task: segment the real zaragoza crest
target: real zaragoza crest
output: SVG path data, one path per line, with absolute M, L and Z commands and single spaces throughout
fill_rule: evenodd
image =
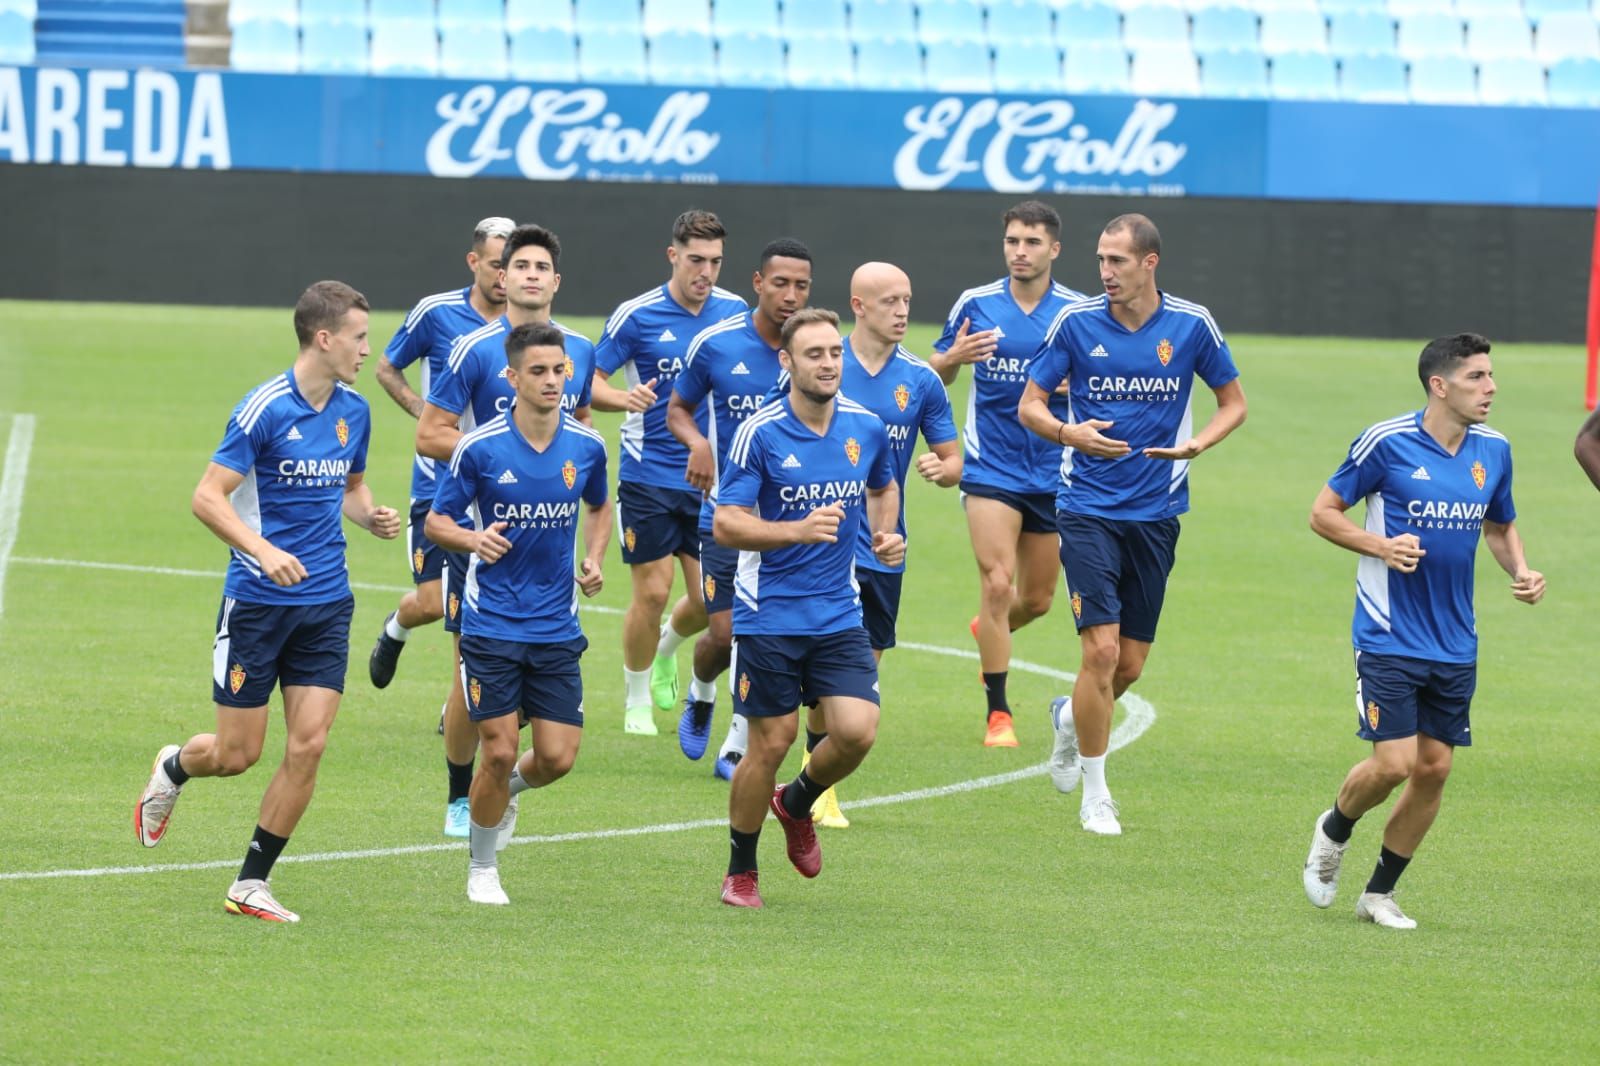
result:
M 570 490 L 574 486 L 577 474 L 575 464 L 569 459 L 565 461 L 561 471 L 561 476 L 566 487 Z
M 855 438 L 851 437 L 846 440 L 844 447 L 845 453 L 853 467 L 858 464 L 861 452 L 861 446 Z
M 336 421 L 334 428 L 336 435 L 341 447 L 347 446 L 349 441 L 349 427 L 345 419 L 341 418 Z
M 1159 359 L 1163 366 L 1168 365 L 1172 358 L 1174 349 L 1172 344 L 1169 339 L 1162 339 L 1159 343 L 1157 349 L 1157 354 Z

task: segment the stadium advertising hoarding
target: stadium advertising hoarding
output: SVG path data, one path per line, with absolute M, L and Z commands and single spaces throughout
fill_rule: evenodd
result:
M 0 67 L 0 162 L 569 180 L 801 185 L 1066 194 L 1074 193 L 1592 207 L 1600 184 L 1600 112 L 1558 109 L 1422 106 L 1088 96 L 1063 97 L 533 84 L 435 79 L 253 74 L 229 72 Z

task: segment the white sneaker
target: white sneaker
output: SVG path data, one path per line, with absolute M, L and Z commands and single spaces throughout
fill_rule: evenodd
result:
M 496 852 L 503 851 L 513 838 L 517 821 L 519 795 L 512 795 L 500 821 L 497 826 Z
M 1356 914 L 1358 919 L 1371 922 L 1379 926 L 1393 929 L 1408 930 L 1417 928 L 1417 922 L 1405 915 L 1399 908 L 1393 898 L 1393 893 L 1383 893 L 1363 892 L 1356 902 Z
M 1076 789 L 1080 781 L 1081 771 L 1075 726 L 1071 713 L 1071 696 L 1059 696 L 1051 703 L 1050 711 L 1054 735 L 1054 743 L 1048 764 L 1050 775 L 1056 789 L 1062 793 L 1070 793 Z
M 474 903 L 503 906 L 511 903 L 501 886 L 496 866 L 474 867 L 469 867 L 467 890 L 468 900 Z
M 173 784 L 163 768 L 163 762 L 181 749 L 179 745 L 168 745 L 159 750 L 152 767 L 150 776 L 136 807 L 134 823 L 140 842 L 147 848 L 156 846 L 163 838 L 175 803 L 182 788 Z
M 271 892 L 266 879 L 236 880 L 228 891 L 225 901 L 225 910 L 232 914 L 256 918 L 271 922 L 296 923 L 300 921 L 299 916 L 278 903 Z
M 1327 908 L 1334 902 L 1343 854 L 1348 846 L 1348 841 L 1340 845 L 1327 836 L 1322 827 L 1325 818 L 1332 813 L 1331 809 L 1317 817 L 1309 853 L 1303 869 L 1303 885 L 1308 900 L 1317 908 Z
M 1094 834 L 1112 836 L 1121 835 L 1122 831 L 1118 817 L 1119 809 L 1116 803 L 1108 795 L 1095 800 L 1086 802 L 1080 809 L 1080 819 L 1083 829 Z

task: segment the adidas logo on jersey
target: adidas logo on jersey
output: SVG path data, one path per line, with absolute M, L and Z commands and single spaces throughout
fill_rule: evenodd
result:
M 787 469 L 800 468 L 802 465 L 792 452 L 783 460 L 781 467 Z
M 1091 352 L 1089 353 L 1091 357 L 1102 358 L 1108 358 L 1109 354 L 1103 345 L 1097 344 Z
M 677 339 L 670 329 L 664 329 L 658 338 L 658 341 L 663 342 L 675 341 Z
M 497 480 L 499 484 L 515 484 L 519 481 L 511 471 L 507 468 Z
M 1425 467 L 1419 466 L 1410 477 L 1415 480 L 1432 480 Z
M 298 441 L 303 439 L 301 434 L 296 426 L 291 426 L 291 427 L 286 436 L 286 440 L 291 441 Z
M 993 336 L 997 339 L 1004 338 L 1006 335 L 1003 330 L 999 325 L 995 325 L 992 329 Z
M 748 375 L 750 372 L 744 363 L 740 361 L 731 369 L 730 373 L 736 375 Z

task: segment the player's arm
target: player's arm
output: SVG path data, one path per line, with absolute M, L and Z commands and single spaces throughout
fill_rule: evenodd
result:
M 613 526 L 613 503 L 607 498 L 598 504 L 586 504 L 582 530 L 584 553 L 579 563 L 577 579 L 580 588 L 585 596 L 593 597 L 601 591 L 603 584 L 603 559 L 609 543 Z
M 1485 519 L 1483 523 L 1484 540 L 1495 560 L 1512 579 L 1511 592 L 1517 600 L 1530 604 L 1538 603 L 1545 593 L 1545 579 L 1543 574 L 1528 567 L 1521 539 L 1514 522 L 1500 523 Z
M 900 504 L 900 489 L 897 480 L 891 476 L 883 485 L 875 489 L 869 486 L 866 490 L 865 504 L 874 554 L 883 565 L 898 566 L 905 560 L 905 541 L 898 531 Z
M 211 461 L 192 495 L 191 512 L 216 536 L 226 544 L 254 558 L 263 572 L 274 584 L 285 587 L 297 584 L 309 575 L 295 555 L 278 549 L 241 519 L 231 503 L 231 494 L 242 484 L 244 474 Z
M 655 403 L 657 398 L 654 388 L 659 379 L 653 377 L 649 382 L 639 384 L 628 390 L 618 389 L 609 384 L 607 371 L 595 370 L 591 389 L 591 403 L 595 409 L 605 412 L 618 412 L 639 413 L 645 411 Z
M 1403 573 L 1414 572 L 1425 552 L 1414 534 L 1402 534 L 1392 538 L 1382 537 L 1355 524 L 1346 513 L 1351 505 L 1329 486 L 1324 485 L 1313 503 L 1309 519 L 1312 530 L 1330 542 L 1355 553 L 1380 559 L 1390 568 Z
M 1574 446 L 1574 454 L 1577 461 L 1596 488 L 1600 490 L 1600 409 L 1596 409 L 1584 422 L 1577 435 Z
M 585 404 L 574 409 L 572 417 L 579 422 L 584 425 L 592 428 L 593 424 L 590 404 Z
M 751 508 L 720 503 L 715 510 L 713 520 L 713 535 L 718 544 L 735 550 L 761 552 L 800 544 L 835 543 L 839 526 L 844 517 L 844 509 L 838 502 L 814 509 L 802 520 L 775 522 L 756 517 Z
M 1101 431 L 1112 427 L 1115 422 L 1093 419 L 1077 423 L 1066 423 L 1056 418 L 1049 408 L 1049 399 L 1056 384 L 1048 389 L 1031 378 L 1027 383 L 1018 407 L 1018 418 L 1023 425 L 1038 436 L 1089 455 L 1105 457 L 1114 457 L 1129 454 L 1130 448 L 1126 441 L 1118 440 L 1104 436 Z
M 666 416 L 667 427 L 674 437 L 689 449 L 689 457 L 686 469 L 686 480 L 695 488 L 703 492 L 710 492 L 714 479 L 714 459 L 710 443 L 700 431 L 695 419 L 694 406 L 674 389 L 669 398 Z
M 1149 458 L 1173 460 L 1185 460 L 1194 458 L 1223 440 L 1246 420 L 1247 404 L 1244 392 L 1238 378 L 1234 379 L 1213 389 L 1218 404 L 1216 412 L 1198 434 L 1186 442 L 1170 448 L 1145 448 L 1142 453 Z
M 341 509 L 345 518 L 381 539 L 395 539 L 401 530 L 400 514 L 393 508 L 375 506 L 369 485 L 364 481 L 364 472 L 353 472 L 347 475 Z
M 998 347 L 998 340 L 993 329 L 971 332 L 971 317 L 964 317 L 953 335 L 946 331 L 950 341 L 940 350 L 937 344 L 928 361 L 945 385 L 952 384 L 961 366 L 985 360 L 994 354 Z
M 386 355 L 380 355 L 375 374 L 381 386 L 394 402 L 414 418 L 418 418 L 423 410 L 424 399 L 411 389 L 403 371 L 392 364 Z
M 459 428 L 459 413 L 453 413 L 431 402 L 424 405 L 419 416 L 414 450 L 419 454 L 442 462 L 448 462 L 463 435 Z
M 959 483 L 964 467 L 964 461 L 958 441 L 952 440 L 936 444 L 929 444 L 930 451 L 916 458 L 916 470 L 925 480 L 941 487 L 950 487 Z

